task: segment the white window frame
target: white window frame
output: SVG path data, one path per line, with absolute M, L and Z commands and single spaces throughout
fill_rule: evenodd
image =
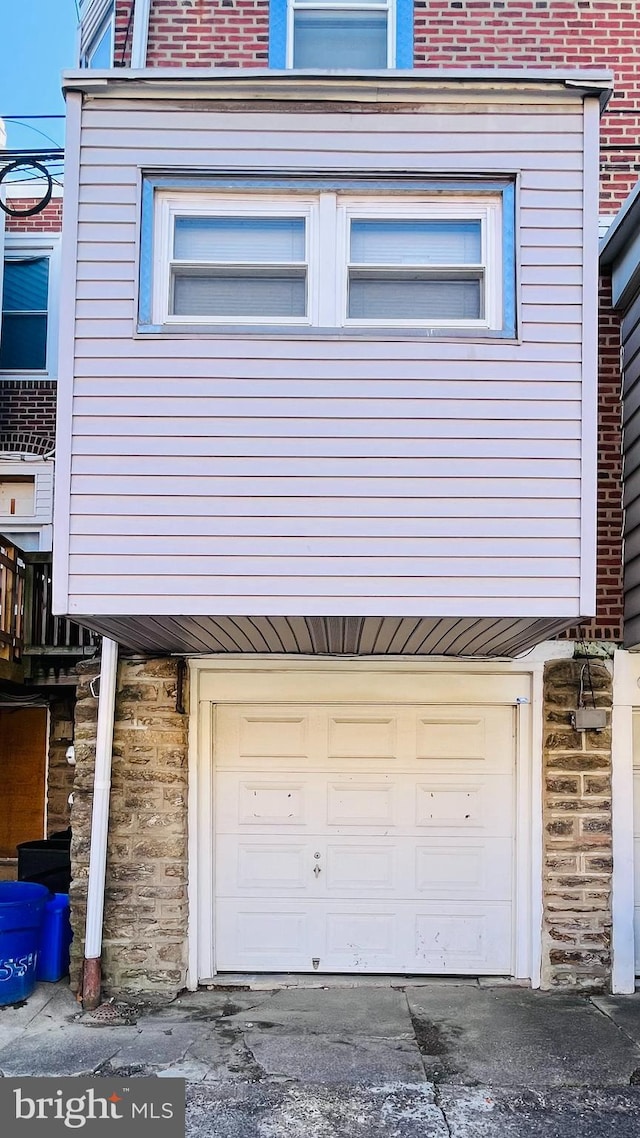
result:
M 318 223 L 319 203 L 317 197 L 294 195 L 278 201 L 271 196 L 257 194 L 245 197 L 233 194 L 202 193 L 186 195 L 156 194 L 155 223 L 153 301 L 154 323 L 169 325 L 274 325 L 311 326 L 319 322 L 317 274 L 312 270 L 319 258 Z M 307 308 L 306 315 L 298 317 L 266 316 L 193 316 L 175 315 L 170 312 L 172 253 L 175 219 L 179 216 L 246 218 L 268 218 L 293 217 L 305 220 L 305 249 Z
M 354 12 L 356 11 L 387 12 L 387 69 L 394 69 L 396 65 L 396 5 L 395 0 L 384 0 L 380 3 L 369 3 L 365 0 L 347 4 L 325 0 L 287 0 L 286 68 L 290 70 L 294 68 L 293 56 L 294 52 L 294 28 L 295 12 L 299 10 L 306 11 L 329 10 Z
M 80 33 L 79 66 L 84 69 L 91 69 L 91 59 L 102 39 L 105 31 L 111 25 L 111 56 L 108 67 L 113 67 L 115 46 L 115 0 L 96 0 L 95 4 L 87 12 L 83 13 Z
M 60 235 L 56 234 L 46 237 L 42 234 L 6 234 L 2 269 L 4 273 L 4 262 L 29 257 L 47 256 L 49 260 L 47 319 L 46 365 L 44 369 L 1 369 L 0 376 L 5 377 L 12 375 L 56 378 L 57 371 L 59 304 L 59 279 Z
M 435 194 L 356 195 L 323 189 L 312 195 L 289 192 L 285 195 L 257 193 L 178 192 L 158 190 L 155 195 L 154 214 L 152 307 L 154 327 L 272 326 L 373 331 L 378 328 L 497 331 L 503 328 L 503 303 L 502 196 L 498 194 Z M 307 258 L 307 315 L 303 317 L 188 317 L 170 314 L 171 255 L 175 216 L 222 216 L 233 217 L 302 217 L 306 219 Z M 481 319 L 356 319 L 348 317 L 349 244 L 351 220 L 477 220 L 481 222 L 484 311 Z M 464 264 L 451 267 L 464 271 Z M 394 268 L 385 264 L 381 269 Z
M 357 198 L 342 197 L 338 208 L 337 261 L 340 271 L 337 287 L 341 325 L 348 328 L 373 328 L 380 325 L 380 319 L 349 318 L 348 313 L 350 226 L 352 220 L 477 220 L 481 223 L 482 243 L 482 259 L 480 267 L 483 274 L 484 315 L 479 319 L 445 319 L 418 321 L 414 319 L 389 319 L 385 322 L 390 326 L 408 328 L 417 327 L 459 328 L 499 330 L 503 322 L 502 207 L 500 197 L 486 199 L 469 195 L 448 200 L 422 198 L 418 201 L 412 200 Z M 381 265 L 381 271 L 399 266 Z M 455 265 L 450 268 L 463 270 L 465 265 Z

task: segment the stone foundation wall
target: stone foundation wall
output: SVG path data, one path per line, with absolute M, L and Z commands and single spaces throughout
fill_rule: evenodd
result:
M 555 660 L 545 665 L 544 682 L 544 897 L 542 982 L 546 988 L 571 987 L 589 990 L 609 988 L 611 964 L 611 883 L 612 861 L 611 813 L 611 726 L 612 680 L 610 667 L 601 660 L 589 662 L 597 706 L 607 709 L 607 727 L 602 731 L 576 732 L 571 726 L 570 713 L 576 708 L 584 659 Z M 583 683 L 590 697 L 587 671 Z
M 50 720 L 47 787 L 47 835 L 66 829 L 69 825 L 71 809 L 68 800 L 74 785 L 74 768 L 67 760 L 66 753 L 74 737 L 74 693 L 53 696 L 49 702 Z
M 174 994 L 184 986 L 186 973 L 187 898 L 187 715 L 176 710 L 178 661 L 170 658 L 138 659 L 120 660 L 117 685 L 104 925 L 103 970 L 105 991 L 155 991 Z M 97 709 L 89 684 L 99 672 L 99 660 L 80 664 L 76 711 L 76 772 L 74 785 L 71 902 L 74 933 L 71 970 L 72 987 L 78 988 L 82 958 L 90 837 Z

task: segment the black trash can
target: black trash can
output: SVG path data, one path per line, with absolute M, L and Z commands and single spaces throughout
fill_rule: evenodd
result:
M 71 878 L 70 835 L 21 843 L 17 846 L 18 858 L 18 880 L 45 885 L 52 893 L 69 893 Z

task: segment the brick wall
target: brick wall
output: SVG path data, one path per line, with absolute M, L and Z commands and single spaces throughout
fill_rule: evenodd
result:
M 598 444 L 596 618 L 565 634 L 570 640 L 583 636 L 588 640 L 601 640 L 617 642 L 622 641 L 623 597 L 622 532 L 623 527 L 621 426 L 622 420 L 622 408 L 620 398 L 620 319 L 611 306 L 611 281 L 609 276 L 600 281 L 598 388 Z
M 62 226 L 62 197 L 51 200 L 43 210 L 29 217 L 14 217 L 6 214 L 5 223 L 7 233 L 14 235 L 24 233 L 32 235 L 40 232 L 48 235 L 61 232 Z M 9 203 L 12 208 L 23 209 L 32 207 L 39 198 L 11 198 Z
M 612 852 L 611 837 L 611 727 L 612 683 L 609 666 L 600 661 L 591 662 L 591 674 L 597 706 L 607 708 L 609 726 L 601 732 L 577 732 L 571 727 L 570 712 L 576 707 L 581 674 L 586 662 L 582 659 L 551 661 L 544 669 L 544 777 L 543 808 L 544 842 L 543 899 L 544 906 L 542 975 L 543 987 L 608 988 L 610 975 L 611 889 Z
M 176 712 L 177 660 L 170 658 L 140 660 L 131 658 L 120 660 L 117 685 L 103 946 L 103 968 L 105 991 L 147 990 L 174 993 L 184 986 L 186 973 L 187 883 L 187 715 Z M 97 715 L 97 701 L 93 698 L 88 682 L 99 673 L 99 660 L 79 664 L 75 730 L 76 762 L 74 786 L 71 902 L 74 933 L 71 973 L 72 986 L 77 987 L 83 950 Z
M 45 455 L 55 447 L 56 399 L 56 383 L 52 380 L 0 380 L 0 451 L 16 451 Z

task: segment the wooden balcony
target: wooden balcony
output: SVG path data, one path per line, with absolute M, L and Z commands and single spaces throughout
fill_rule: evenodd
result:
M 64 616 L 57 616 L 52 613 L 52 562 L 50 553 L 23 551 L 0 534 L 0 680 L 8 680 L 14 683 L 70 683 L 70 670 L 78 659 L 95 654 L 100 642 L 99 636 Z

